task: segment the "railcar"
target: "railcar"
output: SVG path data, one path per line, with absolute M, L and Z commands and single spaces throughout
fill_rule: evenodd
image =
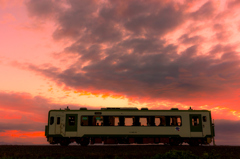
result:
M 78 110 L 71 110 L 69 108 L 62 110 L 50 110 L 48 114 L 48 125 L 45 126 L 45 135 L 49 144 L 59 144 L 63 146 L 66 146 L 73 142 L 75 142 L 83 146 L 87 146 L 89 144 L 130 144 L 134 143 L 141 144 L 158 144 L 160 143 L 172 145 L 178 145 L 183 143 L 187 143 L 190 145 L 196 146 L 200 144 L 210 144 L 215 136 L 211 115 L 211 111 L 205 110 L 194 110 L 190 109 L 186 110 L 178 110 L 177 108 L 173 108 L 170 110 L 149 110 L 146 108 L 139 109 L 135 108 L 102 108 L 98 110 L 87 110 L 87 108 L 81 108 Z

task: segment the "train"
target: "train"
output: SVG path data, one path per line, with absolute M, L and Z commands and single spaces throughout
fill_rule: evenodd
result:
M 215 135 L 213 121 L 212 123 L 211 111 L 207 110 L 195 110 L 191 109 L 185 110 L 180 110 L 177 108 L 172 108 L 169 110 L 150 110 L 146 108 L 137 109 L 139 108 L 103 108 L 94 110 L 90 110 L 86 108 L 81 108 L 78 110 L 71 110 L 68 108 L 61 110 L 50 110 L 48 113 L 48 125 L 45 126 L 45 135 L 49 144 L 59 144 L 62 146 L 67 146 L 71 143 L 75 142 L 82 146 L 86 146 L 90 144 L 160 144 L 160 143 L 173 146 L 181 145 L 186 143 L 192 146 L 204 145 L 212 143 Z

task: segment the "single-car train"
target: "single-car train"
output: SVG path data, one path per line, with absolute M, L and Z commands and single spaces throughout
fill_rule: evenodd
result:
M 45 136 L 47 137 L 47 141 L 51 144 L 59 144 L 63 146 L 66 146 L 73 142 L 86 146 L 89 144 L 129 144 L 133 143 L 142 144 L 148 144 L 150 143 L 155 144 L 164 143 L 162 144 L 178 145 L 183 143 L 187 143 L 190 145 L 196 146 L 200 144 L 210 144 L 215 135 L 214 130 L 214 126 L 212 123 L 211 112 L 207 110 L 178 110 L 177 108 L 173 108 L 170 110 L 149 110 L 146 108 L 139 109 L 135 108 L 102 108 L 98 110 L 88 110 L 85 108 L 81 108 L 78 110 L 71 110 L 68 108 L 63 110 L 50 110 L 48 116 L 48 125 L 45 126 Z

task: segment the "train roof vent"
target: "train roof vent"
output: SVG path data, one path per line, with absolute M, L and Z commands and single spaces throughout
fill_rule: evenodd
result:
M 137 108 L 133 107 L 122 107 L 116 108 L 112 107 L 109 107 L 105 108 L 101 108 L 101 110 L 114 110 L 118 109 L 119 111 L 119 109 L 122 110 L 139 110 Z
M 70 109 L 67 105 L 67 109 L 66 107 L 65 110 L 70 110 Z
M 101 108 L 101 110 L 107 110 L 111 109 L 112 110 L 117 109 L 121 109 L 119 108 L 108 107 L 106 108 Z
M 180 110 L 177 108 L 171 108 L 171 110 Z
M 141 110 L 148 110 L 148 108 L 141 108 Z
M 87 110 L 87 108 L 85 107 L 81 107 L 80 110 Z
M 119 109 L 126 110 L 138 110 L 138 108 L 134 107 L 123 107 Z

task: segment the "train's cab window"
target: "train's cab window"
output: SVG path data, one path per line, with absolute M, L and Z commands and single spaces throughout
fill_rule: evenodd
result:
M 88 116 L 82 116 L 81 119 L 81 126 L 88 126 Z
M 133 124 L 133 117 L 125 117 L 125 126 L 132 126 Z
M 68 124 L 71 126 L 74 126 L 75 124 L 75 116 L 69 116 Z
M 199 118 L 197 116 L 193 116 L 192 119 L 192 126 L 198 126 L 199 124 Z
M 93 125 L 96 126 L 103 126 L 103 116 L 94 116 L 93 119 Z
M 54 122 L 54 117 L 52 115 L 50 118 L 50 124 L 51 126 Z
M 140 116 L 139 121 L 142 127 L 143 126 L 148 126 L 147 117 L 141 117 Z
M 57 125 L 61 124 L 60 123 L 60 117 L 57 117 Z
M 205 116 L 203 116 L 203 122 L 206 122 L 207 121 L 207 117 Z

